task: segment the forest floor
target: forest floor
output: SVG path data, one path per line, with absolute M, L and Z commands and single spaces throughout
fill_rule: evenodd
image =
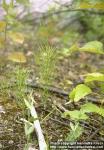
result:
M 36 88 L 33 89 L 34 97 L 36 104 L 35 108 L 36 108 L 43 131 L 47 141 L 54 141 L 61 140 L 61 139 L 65 140 L 67 136 L 70 131 L 70 118 L 63 118 L 62 116 L 62 112 L 64 112 L 63 108 L 67 109 L 68 110 L 73 110 L 74 108 L 78 109 L 80 106 L 80 104 L 84 103 L 87 101 L 92 101 L 98 105 L 100 105 L 100 100 L 104 100 L 104 97 L 99 94 L 97 95 L 92 94 L 91 96 L 84 99 L 79 102 L 75 105 L 71 104 L 65 104 L 70 101 L 69 100 L 68 95 L 61 95 L 61 92 L 66 91 L 64 92 L 68 93 L 79 83 L 83 83 L 83 75 L 87 73 L 100 71 L 100 72 L 104 73 L 104 58 L 103 56 L 85 53 L 77 53 L 73 55 L 61 58 L 60 59 L 57 66 L 57 74 L 52 86 L 55 90 L 60 89 L 60 93 L 56 94 L 57 93 L 50 91 L 45 106 L 41 100 L 42 98 L 42 89 Z M 9 150 L 13 150 L 17 149 L 22 150 L 26 141 L 26 139 L 24 131 L 24 124 L 20 120 L 20 118 L 24 117 L 22 115 L 22 111 L 17 105 L 15 99 L 12 92 L 12 88 L 8 88 L 8 94 L 4 92 L 0 92 L 0 147 L 2 147 L 2 149 Z M 100 141 L 104 141 L 104 133 L 100 134 L 104 129 L 104 127 L 102 130 L 102 126 L 104 126 L 104 120 L 100 117 L 97 115 L 93 114 L 89 116 L 91 120 L 87 121 L 81 121 L 80 123 L 84 128 L 85 129 L 78 141 L 93 141 L 97 140 Z M 15 64 L 13 64 L 9 61 L 4 61 L 2 57 L 0 59 L 1 60 L 0 65 L 0 80 L 3 80 L 7 78 L 8 73 L 10 73 L 14 68 L 15 70 Z M 35 71 L 36 67 L 33 62 L 35 61 L 33 60 L 30 55 L 29 61 L 25 62 L 27 63 L 22 66 L 30 70 L 31 70 L 30 79 L 29 79 L 33 85 L 34 84 L 36 77 Z M 32 136 L 33 141 L 37 140 L 36 139 L 35 133 L 33 133 Z M 94 90 L 99 92 L 99 88 L 95 89 Z M 29 90 L 33 90 L 29 87 L 28 88 Z M 38 143 L 35 144 L 38 145 Z

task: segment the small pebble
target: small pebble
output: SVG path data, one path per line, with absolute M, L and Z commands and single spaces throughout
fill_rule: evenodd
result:
M 5 111 L 3 107 L 3 106 L 0 106 L 0 113 L 4 113 L 5 115 Z
M 13 140 L 9 140 L 8 144 L 13 144 L 15 142 Z

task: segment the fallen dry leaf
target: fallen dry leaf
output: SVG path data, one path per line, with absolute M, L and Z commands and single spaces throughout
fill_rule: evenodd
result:
M 0 21 L 0 32 L 4 31 L 4 30 L 6 26 L 6 22 L 2 21 Z
M 25 63 L 26 62 L 26 58 L 23 52 L 14 52 L 8 56 L 8 59 L 14 62 Z
M 8 34 L 11 39 L 15 42 L 21 44 L 23 43 L 25 39 L 25 35 L 19 32 L 9 32 L 9 34 Z

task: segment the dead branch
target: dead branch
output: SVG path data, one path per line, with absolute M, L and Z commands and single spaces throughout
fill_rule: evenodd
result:
M 31 104 L 29 104 L 29 102 L 27 100 L 23 100 L 26 102 L 27 101 L 29 110 L 30 110 L 30 113 L 33 118 L 37 118 L 38 119 L 34 120 L 33 124 L 34 126 L 34 128 L 36 132 L 39 144 L 39 150 L 47 150 L 47 145 L 45 141 L 45 140 L 41 127 L 38 117 L 36 110 L 33 104 L 34 103 L 34 99 L 32 95 L 30 95 L 29 98 L 31 102 Z
M 51 93 L 53 93 L 60 97 L 64 97 L 65 99 L 69 101 L 69 95 L 70 91 L 68 92 L 64 91 L 61 89 L 54 87 L 43 85 L 41 85 L 36 83 L 34 84 L 27 84 L 27 87 L 34 88 L 32 89 L 37 88 L 42 90 L 46 90 L 50 92 Z M 87 96 L 85 99 L 88 101 L 98 104 L 102 103 L 100 102 L 102 101 L 97 100 L 94 98 L 90 96 Z
M 65 91 L 59 88 L 54 87 L 40 84 L 35 83 L 33 84 L 27 83 L 26 86 L 33 89 L 47 90 L 49 92 L 56 95 L 57 96 L 61 98 L 63 98 L 68 101 L 69 101 L 69 95 L 70 91 L 68 92 Z M 94 98 L 90 96 L 88 96 L 84 99 L 86 100 L 97 104 L 101 104 L 101 101 L 97 100 Z M 8 89 L 18 86 L 15 84 L 13 85 L 8 86 L 1 88 L 0 89 L 0 90 L 4 89 Z

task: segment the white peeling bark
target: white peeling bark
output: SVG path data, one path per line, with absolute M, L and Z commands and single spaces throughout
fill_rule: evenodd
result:
M 35 120 L 34 123 L 34 127 L 38 138 L 39 146 L 39 150 L 47 150 L 47 145 L 45 141 L 44 136 L 42 132 L 42 131 L 39 120 Z M 37 111 L 36 113 L 35 107 L 32 107 L 31 112 L 30 112 L 32 117 L 38 118 Z

